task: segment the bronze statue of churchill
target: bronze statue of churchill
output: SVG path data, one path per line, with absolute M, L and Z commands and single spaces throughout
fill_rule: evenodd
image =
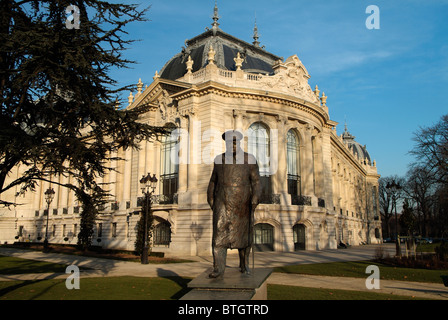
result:
M 227 249 L 238 249 L 240 262 L 240 272 L 249 274 L 249 256 L 253 240 L 254 211 L 258 204 L 261 191 L 259 169 L 255 157 L 241 150 L 240 142 L 243 137 L 240 132 L 231 130 L 224 133 L 222 137 L 226 142 L 226 152 L 217 156 L 214 161 L 214 166 L 207 192 L 207 200 L 213 212 L 213 235 L 212 240 L 213 262 L 213 270 L 208 277 L 217 278 L 224 274 L 226 263 Z

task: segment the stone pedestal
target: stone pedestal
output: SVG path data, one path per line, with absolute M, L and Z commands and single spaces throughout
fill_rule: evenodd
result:
M 256 269 L 249 275 L 240 273 L 238 268 L 226 268 L 223 278 L 212 279 L 207 276 L 212 272 L 212 267 L 190 282 L 187 287 L 192 288 L 192 290 L 180 299 L 183 300 L 267 300 L 267 288 L 266 281 L 272 272 L 272 269 L 268 268 L 260 268 Z

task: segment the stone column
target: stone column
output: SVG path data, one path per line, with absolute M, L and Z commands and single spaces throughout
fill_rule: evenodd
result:
M 234 130 L 240 130 L 244 135 L 243 127 L 244 129 L 244 119 L 246 116 L 246 112 L 247 111 L 234 109 L 233 111 L 234 123 Z
M 138 174 L 137 189 L 138 189 L 137 193 L 138 197 L 142 196 L 141 191 L 139 187 L 139 182 L 142 177 L 147 175 L 148 172 L 145 170 L 147 169 L 146 164 L 146 141 L 142 141 L 140 144 L 140 149 L 138 152 Z
M 156 188 L 154 194 L 159 194 L 159 196 L 162 192 L 161 187 L 160 189 L 161 183 L 161 178 L 160 180 L 161 172 L 161 160 L 162 162 L 161 155 L 161 145 L 162 144 L 153 142 L 154 143 L 147 142 L 148 150 L 148 155 L 147 157 L 148 161 L 151 161 L 151 164 L 148 169 L 151 174 L 156 174 L 157 180 L 158 178 L 158 183 Z
M 286 116 L 277 116 L 278 142 L 277 172 L 273 174 L 274 182 L 273 189 L 275 194 L 280 194 L 280 198 L 281 204 L 291 204 L 291 198 L 288 194 L 287 175 L 287 133 L 285 129 L 288 123 L 288 120 Z
M 113 201 L 117 201 L 117 175 L 118 165 L 117 160 L 113 159 L 112 161 L 111 159 L 111 168 L 113 169 L 109 174 L 109 185 L 108 189 L 110 189 L 110 193 Z M 111 153 L 111 158 L 117 158 L 118 155 L 116 151 L 115 151 Z
M 314 180 L 313 159 L 312 136 L 312 130 L 313 130 L 312 126 L 308 124 L 305 129 L 304 133 L 304 137 L 305 141 L 303 141 L 304 145 L 304 153 L 302 171 L 303 179 L 302 177 L 303 185 L 303 196 L 309 196 L 314 197 Z
M 321 132 L 314 137 L 313 159 L 314 157 L 314 173 L 315 189 L 315 193 L 317 197 L 322 198 L 324 197 L 323 186 L 323 178 L 324 180 L 323 171 L 323 165 L 322 136 Z
M 42 189 L 41 185 L 38 185 L 36 189 L 33 193 L 33 209 L 35 210 L 39 210 L 41 207 L 41 197 Z
M 61 186 L 59 189 L 61 194 L 59 206 L 62 207 L 62 215 L 63 213 L 64 208 L 68 210 L 68 194 L 69 190 L 67 187 Z M 61 175 L 60 178 L 60 182 L 63 184 L 67 184 L 68 182 L 68 177 L 66 176 Z
M 132 159 L 132 149 L 128 148 L 125 152 L 124 161 L 124 170 L 122 175 L 123 179 L 122 200 L 123 203 L 121 209 L 126 209 L 126 203 L 131 200 L 130 196 L 131 188 L 131 181 Z
M 188 172 L 187 190 L 191 203 L 198 204 L 198 169 L 202 160 L 201 159 L 201 125 L 193 108 L 188 111 L 188 116 L 189 120 L 188 124 L 189 142 L 189 147 L 188 168 L 187 172 Z
M 331 135 L 333 130 L 332 127 L 323 127 L 322 140 L 323 161 L 324 175 L 324 195 L 326 200 L 326 204 L 327 212 L 329 212 L 337 215 L 338 213 L 335 208 L 337 205 L 337 200 L 334 193 L 338 194 L 338 189 L 336 175 L 337 162 L 336 157 L 333 162 L 332 158 Z
M 179 200 L 180 202 L 181 194 L 186 192 L 188 188 L 188 164 L 184 162 L 181 158 L 182 155 L 179 155 L 179 186 L 178 190 L 179 196 Z M 185 115 L 181 117 L 180 126 L 181 132 L 186 131 L 188 131 L 188 121 L 189 121 L 188 117 Z M 183 147 L 181 151 L 182 152 L 187 152 L 188 154 L 188 149 L 186 150 L 185 151 Z M 181 140 L 185 137 L 180 137 Z M 181 143 L 183 142 L 182 140 Z

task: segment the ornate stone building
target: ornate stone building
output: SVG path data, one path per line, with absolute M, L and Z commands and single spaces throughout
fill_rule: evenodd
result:
M 365 147 L 356 142 L 347 130 L 339 137 L 336 133 L 336 122 L 330 119 L 325 93 L 321 93 L 316 85 L 313 91 L 308 82 L 310 78 L 308 71 L 296 55 L 283 59 L 260 47 L 256 28 L 253 43 L 248 43 L 223 32 L 219 27 L 216 6 L 213 27 L 186 42 L 186 47 L 167 62 L 144 89 L 140 79 L 135 93 L 130 92 L 128 109 L 144 105 L 149 106 L 141 121 L 172 128 L 172 133 L 156 142 L 143 142 L 139 151 L 131 150 L 121 151 L 115 155 L 126 160 L 110 163 L 116 170 L 99 182 L 112 183 L 110 192 L 115 196 L 101 210 L 97 220 L 94 243 L 106 247 L 133 250 L 142 195 L 139 185 L 140 178 L 150 172 L 158 177 L 159 183 L 153 195 L 155 223 L 152 249 L 170 254 L 207 255 L 211 253 L 212 212 L 206 201 L 206 194 L 215 156 L 225 149 L 220 134 L 229 129 L 239 129 L 245 136 L 243 148 L 257 157 L 262 178 L 263 198 L 255 213 L 255 243 L 258 250 L 292 251 L 336 248 L 340 242 L 356 245 L 381 242 L 381 223 L 378 208 L 378 175 L 376 167 Z M 43 241 L 47 221 L 44 193 L 50 184 L 43 182 L 37 190 L 20 199 L 24 205 L 0 211 L 0 241 Z M 76 244 L 79 230 L 80 208 L 75 197 L 65 189 L 55 186 L 56 196 L 49 208 L 49 242 Z M 13 191 L 5 197 L 15 196 Z M 20 167 L 14 174 L 20 175 Z

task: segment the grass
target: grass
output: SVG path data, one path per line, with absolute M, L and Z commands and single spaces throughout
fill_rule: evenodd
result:
M 178 299 L 188 292 L 187 284 L 191 279 L 179 277 L 168 277 L 164 278 L 160 277 L 148 278 L 132 277 L 114 277 L 80 278 L 80 290 L 75 289 L 69 290 L 65 284 L 66 279 L 60 279 L 24 281 L 6 281 L 0 282 L 0 300 L 167 300 Z M 55 273 L 65 273 L 66 265 L 19 258 L 6 256 L 0 256 L 0 274 Z
M 95 248 L 92 247 L 90 250 L 81 250 L 76 247 L 78 246 L 70 245 L 50 244 L 48 252 L 92 257 L 106 259 L 110 259 L 141 263 L 141 256 L 135 255 L 132 251 Z M 193 262 L 193 260 L 166 258 L 157 254 L 152 252 L 148 258 L 148 263 L 159 264 L 180 263 Z M 37 243 L 18 243 L 20 244 L 8 245 L 0 245 L 0 247 L 12 248 L 26 250 L 43 251 L 43 244 Z
M 333 289 L 317 288 L 311 288 L 296 286 L 277 285 L 269 284 L 268 287 L 268 300 L 422 300 L 422 298 L 417 298 L 409 296 L 403 296 L 370 292 L 354 291 Z
M 29 281 L 8 281 L 0 282 L 0 300 L 177 300 L 188 292 L 187 283 L 192 280 L 180 277 L 154 278 L 144 278 L 127 276 L 125 277 L 110 277 L 84 278 L 80 279 L 80 288 L 69 290 L 65 284 L 65 279 L 60 279 Z
M 17 274 L 38 273 L 65 273 L 67 265 L 47 262 L 32 260 L 6 256 L 0 256 L 0 274 L 7 275 Z
M 155 278 L 123 277 L 103 277 L 99 278 L 86 278 L 80 280 L 80 289 L 68 290 L 65 285 L 65 280 L 15 281 L 0 282 L 0 301 L 7 300 L 177 300 L 188 292 L 187 284 L 191 279 L 179 277 Z M 362 292 L 332 289 L 312 288 L 278 285 L 268 285 L 268 300 L 417 300 L 412 297 L 392 295 L 369 292 Z
M 398 267 L 394 267 L 381 263 L 370 261 L 356 261 L 352 262 L 338 262 L 314 264 L 309 264 L 278 267 L 273 272 L 297 273 L 301 274 L 320 275 L 340 277 L 350 277 L 365 278 L 368 276 L 365 271 L 368 265 L 378 265 L 380 272 L 380 279 L 387 280 L 398 280 L 435 283 L 441 283 L 441 275 L 445 275 L 448 274 L 448 270 L 433 270 Z
M 426 243 L 424 244 L 418 244 L 416 247 L 416 252 L 430 252 L 434 253 L 436 247 L 440 246 L 440 243 Z
M 68 290 L 65 284 L 66 279 L 60 279 L 25 281 L 8 281 L 0 282 L 0 300 L 174 300 L 178 299 L 188 292 L 187 284 L 192 279 L 180 277 L 165 277 L 144 278 L 127 276 L 129 277 L 114 277 L 80 278 L 80 290 Z M 355 277 L 366 278 L 367 274 L 365 272 L 367 266 L 374 264 L 380 268 L 380 279 L 386 279 L 430 282 L 441 283 L 440 275 L 448 275 L 448 270 L 432 270 L 394 267 L 371 261 L 357 261 L 355 262 L 339 262 L 278 267 L 273 271 L 278 272 L 296 273 L 345 277 Z M 398 296 L 371 292 L 363 292 L 318 288 L 312 288 L 278 285 L 268 285 L 268 299 L 273 300 L 395 300 L 416 299 L 411 297 Z M 66 265 L 4 256 L 0 256 L 0 274 L 51 273 L 65 273 Z

